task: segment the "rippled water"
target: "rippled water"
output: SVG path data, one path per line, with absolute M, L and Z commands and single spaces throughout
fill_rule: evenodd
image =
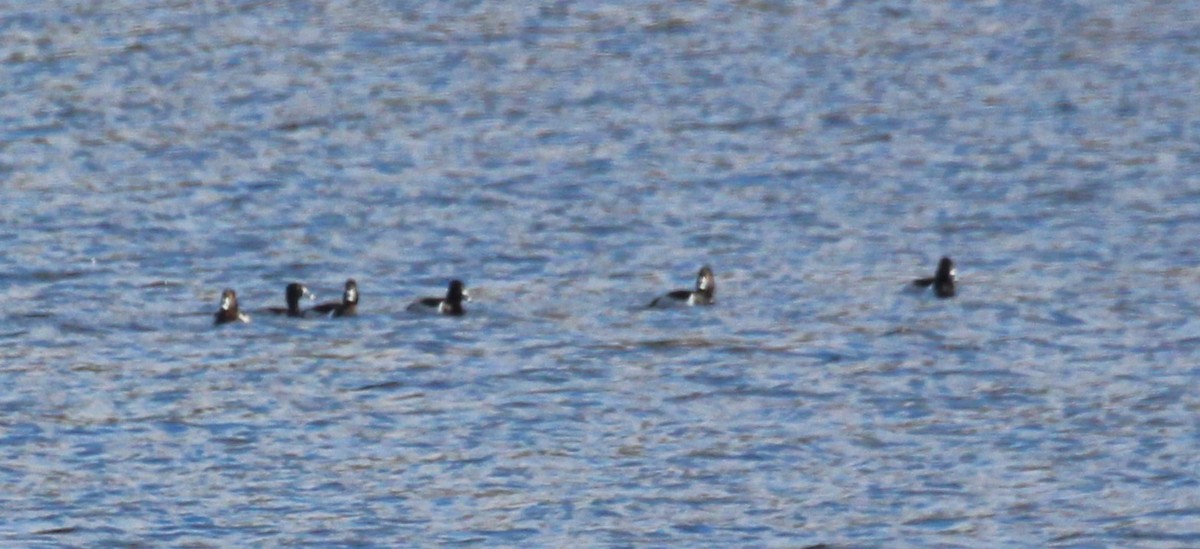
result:
M 1116 546 L 1200 546 L 1200 285 L 1199 8 L 1187 2 L 540 2 L 58 2 L 0 4 L 0 304 L 0 505 L 0 538 L 8 545 L 475 544 L 485 546 Z M 253 313 L 282 303 L 285 283 L 303 280 L 323 299 L 336 299 L 349 276 L 358 279 L 363 295 L 358 318 L 293 320 Z M 717 270 L 716 307 L 648 312 L 642 306 L 664 291 L 689 285 L 705 262 Z M 465 279 L 475 297 L 464 319 L 414 316 L 403 307 L 415 297 L 439 294 L 454 277 Z M 905 295 L 904 281 L 929 274 L 943 253 L 959 262 L 960 295 L 945 301 Z M 214 329 L 211 316 L 224 287 L 236 288 L 253 322 Z

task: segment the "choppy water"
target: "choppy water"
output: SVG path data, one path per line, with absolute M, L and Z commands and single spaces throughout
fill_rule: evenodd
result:
M 380 544 L 759 546 L 1200 546 L 1200 178 L 1200 8 L 1188 2 L 385 2 L 63 2 L 0 3 L 0 507 L 0 541 L 9 546 Z M 361 283 L 360 317 L 341 321 L 255 317 L 250 325 L 211 326 L 221 289 L 234 286 L 249 311 L 282 304 L 284 284 L 303 280 L 324 299 L 335 299 L 348 276 Z M 689 285 L 704 262 L 718 272 L 717 306 L 664 312 L 640 308 L 660 292 Z M 462 319 L 413 316 L 402 309 L 412 298 L 440 293 L 451 277 L 465 278 L 476 298 Z M 948 302 L 903 295 L 904 280 L 929 274 L 942 253 L 959 261 L 960 296 Z

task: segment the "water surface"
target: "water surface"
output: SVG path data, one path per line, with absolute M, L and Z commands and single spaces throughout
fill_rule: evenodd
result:
M 11 545 L 386 545 L 979 547 L 1200 546 L 1200 387 L 1198 122 L 1200 13 L 1188 3 L 1066 1 L 1035 4 L 866 2 L 541 2 L 235 2 L 209 6 L 124 0 L 104 2 L 7 2 L 0 12 L 0 304 L 0 506 L 0 539 Z M 363 293 L 358 318 L 291 320 L 257 313 L 282 303 L 285 284 L 302 280 L 323 299 L 336 299 L 351 276 Z M 661 292 L 688 286 L 706 262 L 717 270 L 717 306 L 649 312 L 643 306 Z M 464 278 L 475 297 L 463 319 L 415 316 L 403 310 L 411 299 L 443 292 L 449 278 Z M 941 254 L 957 259 L 962 286 L 953 301 L 906 295 L 904 281 L 931 273 Z M 214 329 L 211 318 L 223 287 L 235 287 L 253 322 Z

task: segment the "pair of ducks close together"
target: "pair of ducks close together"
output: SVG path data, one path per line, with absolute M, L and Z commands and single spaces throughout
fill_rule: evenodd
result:
M 268 313 L 293 317 L 303 317 L 310 313 L 326 315 L 332 318 L 356 315 L 359 298 L 358 286 L 354 279 L 348 279 L 345 284 L 342 300 L 323 303 L 306 310 L 301 309 L 300 302 L 303 297 L 311 295 L 306 286 L 296 282 L 291 283 L 286 287 L 285 294 L 287 308 L 273 307 L 265 309 Z M 416 300 L 406 308 L 410 311 L 424 311 L 457 316 L 464 314 L 463 301 L 469 299 L 463 281 L 451 280 L 445 298 L 429 297 Z M 249 316 L 240 311 L 235 290 L 225 289 L 222 295 L 220 308 L 215 315 L 215 324 L 223 324 L 231 322 L 249 322 Z
M 342 301 L 320 304 L 304 312 L 299 306 L 300 300 L 310 293 L 301 283 L 292 283 L 287 286 L 286 293 L 287 308 L 269 308 L 267 312 L 301 318 L 310 311 L 332 317 L 351 316 L 355 315 L 359 296 L 356 281 L 351 279 L 346 281 Z M 653 300 L 648 307 L 664 307 L 674 305 L 712 305 L 715 299 L 715 277 L 711 268 L 706 265 L 698 273 L 694 290 L 675 290 Z M 411 311 L 425 311 L 457 316 L 465 313 L 461 303 L 467 298 L 464 283 L 452 279 L 445 298 L 426 297 L 413 302 L 405 309 Z M 949 257 L 942 257 L 934 276 L 916 279 L 911 284 L 917 288 L 932 288 L 934 295 L 942 299 L 955 296 L 956 275 L 953 262 Z M 250 317 L 239 311 L 236 294 L 231 288 L 223 291 L 220 310 L 215 315 L 215 323 L 220 324 L 237 321 L 248 322 Z
M 715 278 L 713 272 L 709 266 L 703 266 L 698 274 L 694 291 L 686 290 L 676 290 L 655 299 L 650 303 L 648 307 L 660 307 L 673 304 L 698 305 L 709 305 L 714 303 L 715 289 Z M 949 257 L 942 257 L 934 276 L 916 279 L 912 281 L 912 287 L 919 289 L 932 287 L 933 293 L 939 298 L 949 298 L 955 295 L 956 274 L 953 262 Z

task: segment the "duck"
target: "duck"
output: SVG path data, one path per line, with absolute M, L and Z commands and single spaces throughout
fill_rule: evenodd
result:
M 294 282 L 287 285 L 285 292 L 285 296 L 287 307 L 271 307 L 266 310 L 272 314 L 285 315 L 291 317 L 303 317 L 306 312 L 301 309 L 299 305 L 300 300 L 305 296 L 313 297 L 306 286 L 298 282 Z
M 356 315 L 360 295 L 356 281 L 353 279 L 349 279 L 345 282 L 343 296 L 341 302 L 328 302 L 314 306 L 310 310 L 317 313 L 327 315 L 333 318 Z
M 240 312 L 238 303 L 236 293 L 233 289 L 225 289 L 222 294 L 220 305 L 220 309 L 215 313 L 215 325 L 219 325 L 234 322 L 248 323 L 250 320 L 249 316 Z
M 468 299 L 464 283 L 460 280 L 450 280 L 445 298 L 430 297 L 422 298 L 414 301 L 407 306 L 406 310 L 414 312 L 428 312 L 446 315 L 460 316 L 465 313 L 462 303 Z
M 710 266 L 705 265 L 698 272 L 694 290 L 675 290 L 654 299 L 647 307 L 664 307 L 678 305 L 694 306 L 699 305 L 712 305 L 715 301 L 715 276 Z
M 942 257 L 939 262 L 937 269 L 933 277 L 920 278 L 916 279 L 912 282 L 913 286 L 920 288 L 927 288 L 932 286 L 934 295 L 940 298 L 950 298 L 956 296 L 956 272 L 953 261 L 948 257 Z

